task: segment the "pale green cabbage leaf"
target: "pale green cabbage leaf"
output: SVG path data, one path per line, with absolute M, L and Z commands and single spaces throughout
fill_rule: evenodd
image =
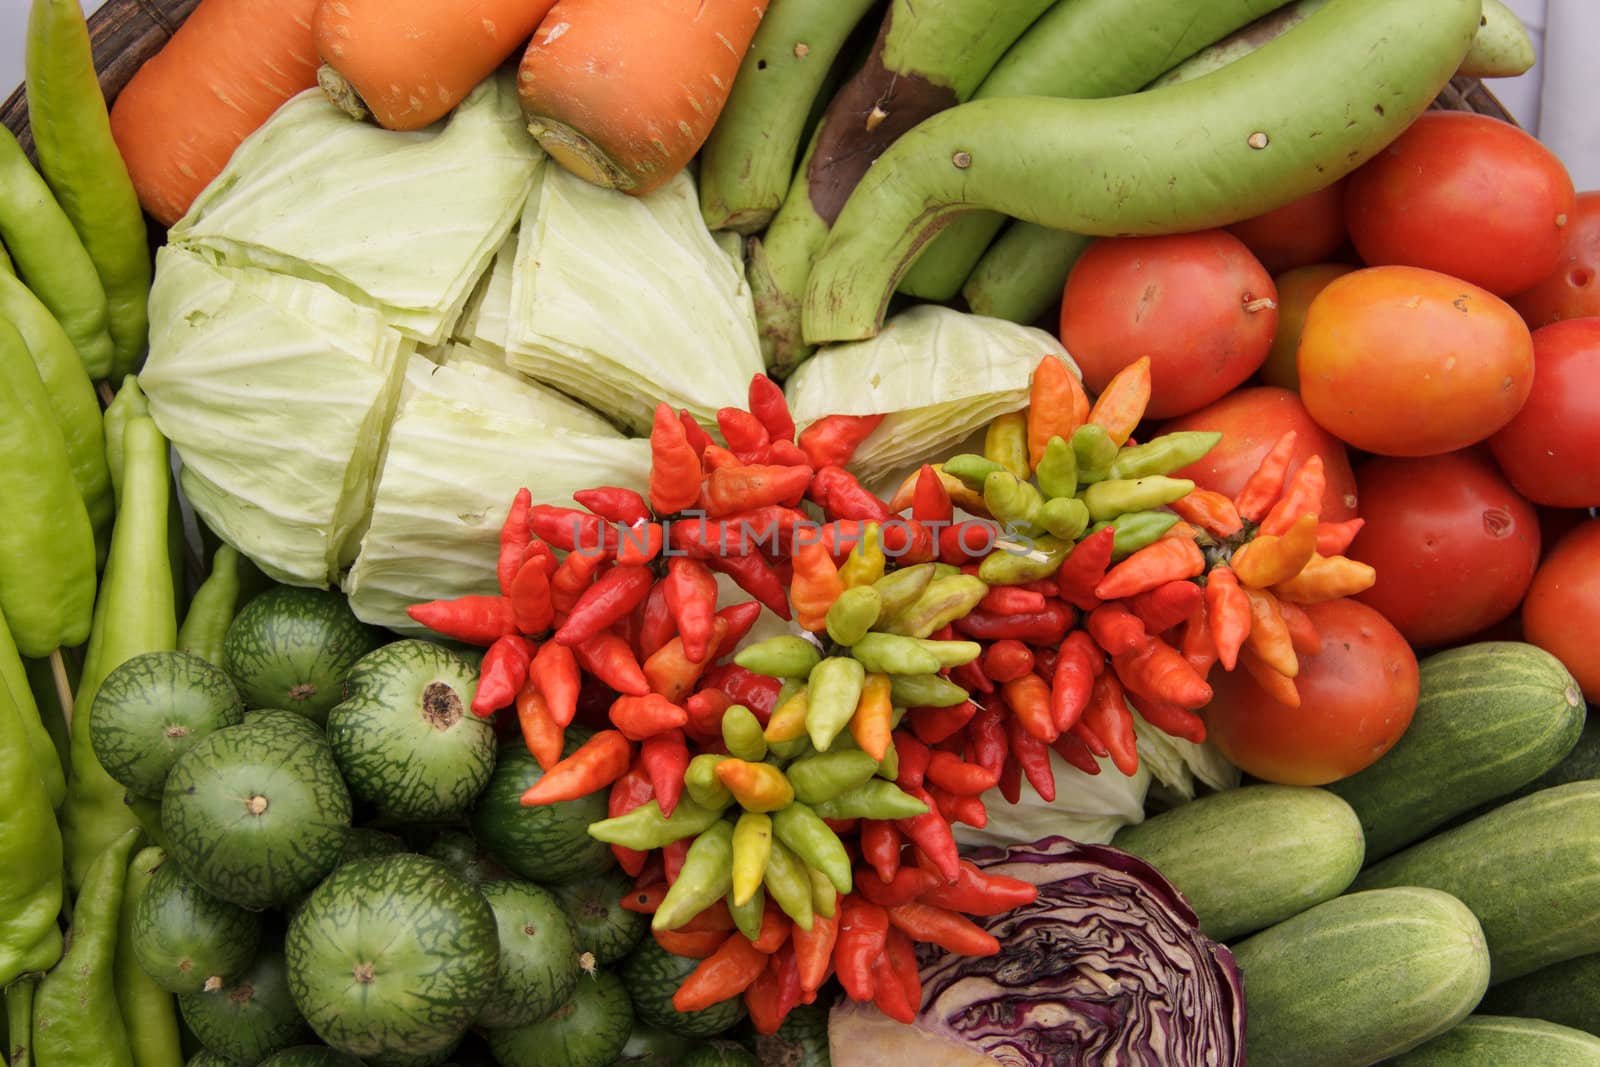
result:
M 150 352 L 140 379 L 159 428 L 182 457 L 181 486 L 198 514 L 218 535 L 241 550 L 278 581 L 322 587 L 350 559 L 366 513 L 383 430 L 392 411 L 407 358 L 416 344 L 384 324 L 377 312 L 353 303 L 329 288 L 297 278 L 215 265 L 193 252 L 169 246 L 160 249 L 150 301 Z
M 991 845 L 1003 846 L 1056 834 L 1087 843 L 1107 844 L 1122 826 L 1143 822 L 1146 796 L 1152 781 L 1152 770 L 1143 758 L 1133 776 L 1124 775 L 1106 758 L 1097 759 L 1102 771 L 1093 776 L 1066 762 L 1052 751 L 1050 756 L 1056 785 L 1056 798 L 1046 803 L 1024 779 L 1018 804 L 1012 806 L 996 795 L 987 805 L 987 826 L 980 830 L 960 823 L 952 827 L 958 843 L 964 846 Z
M 649 475 L 649 441 L 625 438 L 602 423 L 588 423 L 595 433 L 574 432 L 573 420 L 584 413 L 567 398 L 553 397 L 540 412 L 510 410 L 490 397 L 503 387 L 493 380 L 450 375 L 451 369 L 415 355 L 406 370 L 405 385 L 389 434 L 368 525 L 357 556 L 343 584 L 354 612 L 366 622 L 412 633 L 424 632 L 404 614 L 407 607 L 421 601 L 497 592 L 495 574 L 499 527 L 518 488 L 529 487 L 536 503 L 571 505 L 571 493 L 590 486 L 613 485 L 645 490 Z
M 763 371 L 752 297 L 741 268 L 705 227 L 692 178 L 683 171 L 661 188 L 641 198 L 599 188 L 555 166 L 546 168 L 524 207 L 513 264 L 504 348 L 510 366 L 577 398 L 635 432 L 647 432 L 657 402 L 688 410 L 701 423 L 712 426 L 719 406 L 743 406 L 751 377 Z M 494 275 L 476 318 L 474 335 L 494 343 L 498 325 Z
M 874 338 L 825 347 L 797 369 L 787 382 L 786 393 L 794 417 L 800 428 L 827 415 L 888 415 L 856 451 L 849 468 L 865 483 L 876 484 L 910 464 L 926 461 L 1001 415 L 1027 407 L 1032 371 L 1046 354 L 1062 360 L 1077 375 L 1078 369 L 1058 340 L 1043 330 L 933 305 L 919 305 L 895 315 Z
M 426 344 L 446 338 L 474 286 L 509 233 L 547 158 L 524 128 L 513 75 L 506 71 L 484 81 L 444 120 L 418 132 L 398 132 L 351 120 L 318 90 L 308 90 L 289 100 L 235 151 L 224 171 L 206 187 L 168 234 L 168 243 L 199 249 L 229 264 L 258 267 L 321 281 L 354 300 L 379 309 L 391 325 Z

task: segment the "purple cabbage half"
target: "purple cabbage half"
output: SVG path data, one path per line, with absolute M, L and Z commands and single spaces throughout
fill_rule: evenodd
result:
M 1200 933 L 1196 914 L 1176 889 L 1150 865 L 1118 849 L 1050 837 L 1034 843 L 973 851 L 971 858 L 984 869 L 1038 884 L 1038 900 L 1003 915 L 977 920 L 1001 942 L 1000 954 L 985 958 L 966 957 L 919 945 L 923 991 L 922 1011 L 901 1048 L 926 1056 L 934 1045 L 961 1046 L 996 1063 L 1021 1067 L 1171 1067 L 1243 1067 L 1245 1008 L 1242 981 L 1230 950 Z M 883 1053 L 894 1032 L 869 1018 L 876 1009 L 845 1003 L 835 1010 L 832 1045 L 874 1045 Z M 860 1044 L 846 1036 L 853 1027 L 862 1030 Z

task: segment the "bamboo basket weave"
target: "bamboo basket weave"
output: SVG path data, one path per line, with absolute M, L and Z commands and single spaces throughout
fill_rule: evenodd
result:
M 198 0 L 109 0 L 88 19 L 95 63 L 107 100 L 112 100 L 142 63 L 160 49 L 197 4 Z M 1485 114 L 1515 124 L 1515 120 L 1478 78 L 1457 77 L 1451 81 L 1432 106 L 1436 108 Z M 0 121 L 10 128 L 31 155 L 32 141 L 28 128 L 24 89 L 18 86 L 0 107 Z

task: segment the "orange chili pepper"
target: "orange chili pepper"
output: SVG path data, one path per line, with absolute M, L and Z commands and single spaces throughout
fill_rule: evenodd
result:
M 692 507 L 699 501 L 703 474 L 700 456 L 690 442 L 683 424 L 672 408 L 663 402 L 655 407 L 650 440 L 652 461 L 648 488 L 650 504 L 658 516 L 666 516 Z
M 569 756 L 552 767 L 521 796 L 522 806 L 533 806 L 580 798 L 610 785 L 627 771 L 632 759 L 632 746 L 623 734 L 615 730 L 603 730 L 594 734 Z
M 1094 588 L 1094 595 L 1101 600 L 1112 600 L 1134 596 L 1170 582 L 1196 577 L 1205 572 L 1206 559 L 1198 545 L 1191 539 L 1181 537 L 1159 539 L 1133 553 L 1110 569 Z
M 1123 687 L 1116 674 L 1107 671 L 1095 678 L 1090 699 L 1081 719 L 1081 724 L 1097 738 L 1119 771 L 1128 776 L 1135 774 L 1138 768 L 1137 743 L 1131 711 L 1127 707 Z
M 809 705 L 806 689 L 800 689 L 793 693 L 774 709 L 763 731 L 763 738 L 769 743 L 792 741 L 806 735 L 806 721 Z
M 602 632 L 573 647 L 575 659 L 584 669 L 618 692 L 636 696 L 643 696 L 651 692 L 649 683 L 633 654 L 632 649 L 624 639 L 610 632 Z
M 816 993 L 826 981 L 832 964 L 833 952 L 839 934 L 839 921 L 837 917 L 829 918 L 814 912 L 811 930 L 807 931 L 798 927 L 792 929 L 790 939 L 793 944 L 800 975 L 802 989 L 809 993 Z
M 794 506 L 804 496 L 812 481 L 811 468 L 776 465 L 740 465 L 713 468 L 706 479 L 701 499 L 708 515 L 715 518 L 776 504 Z
M 789 940 L 794 925 L 787 915 L 786 916 L 769 895 L 764 902 L 762 919 L 758 935 L 751 943 L 758 951 L 769 955 L 776 952 Z
M 793 556 L 793 577 L 790 584 L 789 597 L 797 624 L 808 631 L 819 633 L 826 629 L 826 614 L 843 590 L 843 584 L 838 569 L 828 551 L 822 544 L 813 542 L 797 547 Z
M 1301 701 L 1294 679 L 1283 674 L 1268 664 L 1248 647 L 1241 651 L 1240 662 L 1255 681 L 1273 700 L 1290 708 L 1300 708 Z
M 863 416 L 835 415 L 826 416 L 807 426 L 798 436 L 797 443 L 815 470 L 828 466 L 843 466 L 852 458 L 856 449 L 878 426 L 886 416 L 882 414 Z
M 680 728 L 688 722 L 687 711 L 657 692 L 642 696 L 621 695 L 614 700 L 609 709 L 609 718 L 618 731 L 630 741 L 641 741 L 667 730 Z
M 1273 591 L 1279 598 L 1301 604 L 1309 604 L 1354 595 L 1372 587 L 1376 579 L 1375 570 L 1369 565 L 1341 556 L 1326 557 L 1315 553 L 1298 575 L 1274 586 Z
M 1028 732 L 1048 744 L 1056 739 L 1060 732 L 1055 723 L 1051 708 L 1051 689 L 1049 684 L 1036 674 L 1031 673 L 1001 685 L 1001 692 L 1006 703 Z
M 1319 518 L 1326 484 L 1323 461 L 1320 455 L 1313 454 L 1297 469 L 1280 498 L 1261 521 L 1260 530 L 1268 534 L 1285 534 L 1304 514 Z
M 1106 428 L 1107 434 L 1119 447 L 1125 443 L 1143 416 L 1149 401 L 1151 389 L 1151 358 L 1147 355 L 1140 357 L 1117 372 L 1096 399 L 1086 421 Z
M 568 552 L 550 579 L 550 594 L 556 620 L 563 621 L 592 582 L 604 559 L 600 553 L 575 550 Z
M 1208 572 L 1206 590 L 1206 611 L 1218 659 L 1226 670 L 1234 670 L 1239 650 L 1247 639 L 1251 625 L 1250 603 L 1231 568 L 1225 564 L 1218 564 Z
M 858 746 L 875 760 L 882 761 L 887 754 L 891 739 L 892 702 L 890 697 L 891 687 L 889 675 L 880 673 L 871 673 L 866 676 L 856 709 L 849 723 L 849 729 Z
M 1358 517 L 1338 522 L 1319 522 L 1317 529 L 1317 553 L 1323 556 L 1330 557 L 1340 555 L 1346 551 L 1364 524 L 1364 519 Z
M 1288 465 L 1292 458 L 1297 438 L 1297 431 L 1289 430 L 1279 437 L 1235 496 L 1233 501 L 1240 517 L 1250 521 L 1259 521 L 1283 491 Z
M 639 914 L 654 914 L 670 887 L 662 881 L 641 887 L 637 886 L 621 899 L 620 906 L 625 910 Z
M 1233 553 L 1230 564 L 1241 584 L 1257 588 L 1266 588 L 1288 580 L 1300 572 L 1310 561 L 1315 552 L 1317 520 L 1313 514 L 1304 514 L 1282 535 L 1260 534 Z
M 543 566 L 544 556 L 526 559 L 509 585 L 507 593 L 517 625 L 523 634 L 540 634 L 551 628 L 554 618 L 554 606 L 551 593 L 550 576 Z
M 558 725 L 564 727 L 571 723 L 575 715 L 581 684 L 581 675 L 577 660 L 571 648 L 551 641 L 540 646 L 530 665 L 529 674 L 540 694 L 551 718 Z
M 1251 608 L 1251 629 L 1245 645 L 1265 663 L 1286 677 L 1293 678 L 1298 674 L 1299 664 L 1287 626 L 1277 606 L 1277 598 L 1267 591 L 1243 587 Z
M 515 705 L 522 736 L 528 750 L 543 770 L 548 771 L 560 761 L 564 742 L 564 727 L 555 722 L 531 676 L 517 695 Z
M 887 909 L 890 924 L 906 933 L 914 940 L 935 944 L 953 953 L 974 956 L 990 956 L 998 954 L 1000 947 L 997 939 L 967 918 L 956 912 L 926 904 L 908 903 Z
M 652 934 L 661 947 L 674 955 L 703 960 L 713 955 L 730 936 L 727 932 L 719 931 L 652 930 Z M 739 940 L 744 940 L 740 935 L 730 935 Z
M 1176 501 L 1170 502 L 1167 506 L 1184 520 L 1198 526 L 1219 539 L 1231 537 L 1242 530 L 1243 523 L 1231 499 L 1221 493 L 1209 489 L 1196 488 Z
M 1112 657 L 1112 663 L 1117 676 L 1128 691 L 1155 699 L 1167 701 L 1187 709 L 1199 708 L 1210 702 L 1213 694 L 1211 688 L 1183 655 L 1159 637 L 1150 637 L 1142 649 Z
M 729 758 L 717 764 L 715 773 L 718 779 L 740 805 L 748 812 L 768 813 L 780 810 L 795 801 L 794 789 L 781 769 L 772 764 L 749 762 L 744 760 Z
M 1312 655 L 1318 653 L 1321 647 L 1320 636 L 1313 621 L 1307 612 L 1296 604 L 1278 597 L 1277 607 L 1286 625 L 1295 651 L 1302 655 Z
M 489 646 L 500 637 L 519 633 L 509 597 L 470 595 L 450 600 L 438 600 L 412 605 L 406 609 L 410 618 L 442 635 L 474 645 Z
M 1088 419 L 1090 408 L 1088 398 L 1077 376 L 1057 356 L 1044 356 L 1033 372 L 1026 418 L 1030 468 L 1036 469 L 1051 436 L 1060 436 L 1065 440 L 1070 440 L 1074 431 Z
M 696 661 L 690 658 L 681 636 L 675 636 L 648 657 L 641 668 L 653 691 L 675 704 L 682 703 L 692 692 L 699 679 L 711 661 L 709 657 Z M 728 628 L 726 619 L 713 619 L 712 646 Z

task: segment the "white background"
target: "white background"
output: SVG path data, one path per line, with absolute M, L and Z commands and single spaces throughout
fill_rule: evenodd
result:
M 1489 87 L 1525 128 L 1536 133 L 1564 159 L 1579 189 L 1600 189 L 1600 119 L 1593 109 L 1600 87 L 1600 0 L 1505 0 L 1531 30 L 1541 58 L 1531 72 L 1519 78 L 1490 80 Z M 22 80 L 24 33 L 29 0 L 0 0 L 0 99 Z M 104 0 L 83 0 L 86 11 L 94 11 Z

